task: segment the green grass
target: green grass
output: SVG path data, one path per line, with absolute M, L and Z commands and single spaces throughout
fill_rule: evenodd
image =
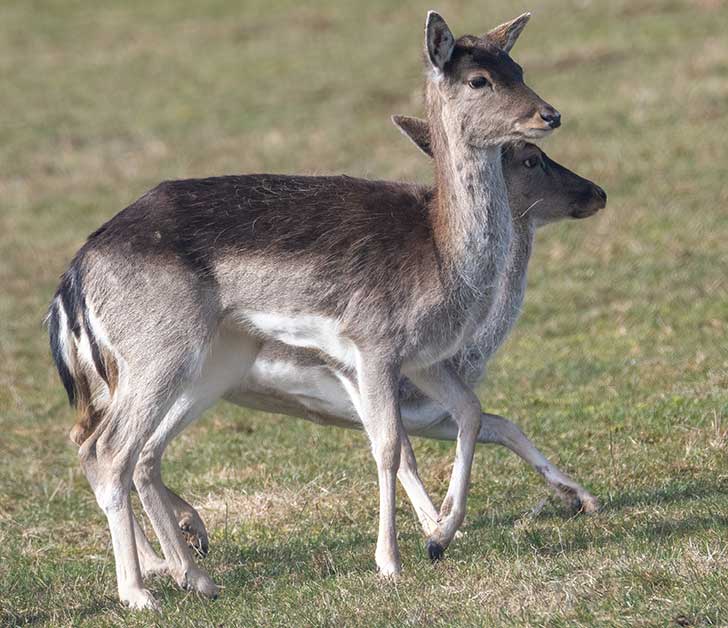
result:
M 216 0 L 208 3 L 28 1 L 0 5 L 0 546 L 0 623 L 57 625 L 438 625 L 659 626 L 728 624 L 728 150 L 728 10 L 720 0 L 697 0 L 536 3 L 534 17 L 514 51 L 533 87 L 563 112 L 564 126 L 545 147 L 554 158 L 600 183 L 609 193 L 609 208 L 591 220 L 548 228 L 539 235 L 522 320 L 493 364 L 480 396 L 485 408 L 513 417 L 546 452 L 601 499 L 605 508 L 596 516 L 569 518 L 555 502 L 535 516 L 528 513 L 547 493 L 540 480 L 510 453 L 493 448 L 478 449 L 464 537 L 453 544 L 444 563 L 429 565 L 413 514 L 401 493 L 399 519 L 405 573 L 396 585 L 379 582 L 373 567 L 377 502 L 375 469 L 363 435 L 219 405 L 178 439 L 166 455 L 165 478 L 202 510 L 212 534 L 212 552 L 203 565 L 224 588 L 220 599 L 211 603 L 179 590 L 164 578 L 149 583 L 164 607 L 162 616 L 129 613 L 117 602 L 108 528 L 80 471 L 68 434 L 73 420 L 50 360 L 41 320 L 60 273 L 88 233 L 161 179 L 256 171 L 307 172 L 428 180 L 428 164 L 390 125 L 391 113 L 420 114 L 421 40 L 426 4 L 411 2 L 277 2 Z M 522 10 L 502 0 L 485 3 L 444 0 L 438 7 L 458 33 L 485 30 Z M 438 500 L 444 495 L 453 451 L 447 444 L 419 440 L 414 443 L 426 484 Z

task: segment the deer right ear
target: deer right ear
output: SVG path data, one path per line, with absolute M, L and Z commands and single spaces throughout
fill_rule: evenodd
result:
M 423 153 L 431 158 L 433 157 L 429 126 L 426 120 L 409 116 L 398 115 L 394 115 L 391 119 L 395 126 L 419 148 Z
M 530 19 L 532 13 L 525 13 L 510 21 L 502 24 L 489 31 L 485 36 L 486 38 L 506 52 L 509 53 L 515 44 L 521 33 Z
M 440 73 L 444 71 L 444 67 L 450 59 L 455 45 L 455 38 L 444 20 L 439 14 L 434 11 L 429 11 L 426 19 L 425 36 L 425 45 L 429 61 L 436 72 Z

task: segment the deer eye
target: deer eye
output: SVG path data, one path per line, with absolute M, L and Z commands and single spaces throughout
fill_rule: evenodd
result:
M 483 76 L 476 76 L 468 81 L 468 85 L 473 89 L 481 89 L 487 86 L 490 86 L 490 82 Z
M 531 169 L 539 165 L 539 160 L 536 158 L 529 158 L 523 161 L 523 165 L 527 168 Z

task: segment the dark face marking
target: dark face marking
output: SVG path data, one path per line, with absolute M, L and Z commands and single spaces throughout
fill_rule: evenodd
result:
M 458 82 L 462 82 L 472 75 L 477 75 L 479 70 L 484 72 L 495 88 L 523 84 L 523 69 L 508 54 L 486 40 L 469 35 L 460 38 L 457 42 L 450 62 L 446 68 L 451 80 Z
M 528 216 L 542 224 L 572 217 L 579 218 L 591 216 L 606 205 L 606 194 L 599 186 L 573 172 L 551 159 L 535 145 L 526 143 L 521 146 L 508 148 L 504 153 L 504 171 L 512 206 L 527 207 Z

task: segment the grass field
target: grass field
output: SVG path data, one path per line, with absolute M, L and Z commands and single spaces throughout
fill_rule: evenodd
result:
M 531 8 L 535 16 L 513 52 L 534 88 L 563 112 L 564 126 L 545 146 L 552 157 L 603 185 L 610 195 L 607 209 L 591 220 L 548 228 L 539 234 L 522 320 L 493 364 L 480 394 L 484 407 L 515 419 L 545 452 L 602 500 L 598 515 L 571 517 L 555 502 L 530 512 L 548 493 L 539 478 L 505 449 L 479 448 L 464 533 L 439 565 L 430 565 L 414 516 L 400 491 L 398 518 L 405 573 L 396 585 L 380 582 L 374 568 L 377 500 L 375 467 L 362 434 L 219 405 L 169 447 L 164 474 L 170 485 L 200 508 L 211 532 L 211 553 L 202 563 L 224 590 L 213 603 L 182 592 L 167 578 L 150 582 L 164 614 L 132 614 L 118 604 L 109 534 L 67 436 L 73 419 L 50 359 L 42 319 L 59 275 L 88 233 L 161 179 L 256 171 L 335 173 L 427 181 L 429 164 L 389 124 L 391 113 L 420 114 L 421 36 L 427 5 L 419 2 L 278 2 L 215 0 L 207 3 L 33 1 L 0 3 L 0 546 L 0 624 L 64 625 L 354 625 L 728 626 L 728 16 L 728 6 L 720 0 L 535 1 L 532 5 L 444 0 L 437 6 L 457 33 L 482 31 Z M 439 502 L 445 492 L 453 450 L 450 444 L 414 441 L 424 481 Z

